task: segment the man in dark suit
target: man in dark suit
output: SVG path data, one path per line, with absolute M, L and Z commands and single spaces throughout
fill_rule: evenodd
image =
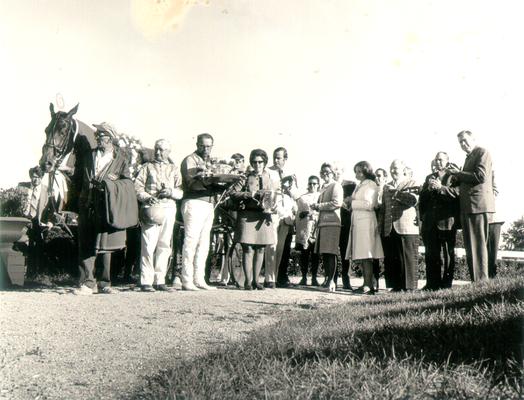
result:
M 43 188 L 42 181 L 42 170 L 37 166 L 29 169 L 29 176 L 31 180 L 30 184 L 30 188 L 24 187 L 28 195 L 28 202 L 24 211 L 25 216 L 32 222 L 28 225 L 27 235 L 29 239 L 27 266 L 27 276 L 32 277 L 38 273 L 43 259 L 43 237 L 42 239 L 43 226 L 41 223 L 41 217 L 47 201 L 47 195 L 46 188 Z
M 343 288 L 347 290 L 352 290 L 349 273 L 350 267 L 350 260 L 345 257 L 346 252 L 349 239 L 349 235 L 351 228 L 351 209 L 347 209 L 345 205 L 340 208 L 341 224 L 341 229 L 339 239 L 339 246 L 341 257 L 341 263 L 342 269 L 341 273 Z M 344 181 L 342 183 L 344 198 L 345 200 L 352 195 L 356 187 L 356 183 L 352 181 Z M 334 279 L 336 284 L 338 275 L 338 271 L 336 271 Z
M 440 151 L 434 158 L 435 172 L 427 176 L 420 193 L 419 202 L 419 210 L 422 223 L 421 233 L 425 248 L 426 278 L 426 285 L 422 290 L 434 290 L 451 287 L 453 278 L 455 263 L 455 248 L 457 228 L 459 220 L 459 209 L 458 190 L 454 187 L 455 179 L 446 169 L 450 164 L 448 154 Z M 442 264 L 444 268 L 442 275 L 441 271 Z M 441 258 L 441 249 L 443 253 L 443 258 Z
M 475 136 L 469 131 L 462 131 L 457 135 L 460 146 L 467 154 L 462 171 L 452 166 L 446 170 L 459 181 L 461 225 L 462 225 L 467 262 L 472 281 L 488 280 L 488 253 L 487 246 L 489 231 L 489 224 L 495 211 L 495 205 L 493 187 L 492 161 L 489 152 L 484 148 L 477 146 Z

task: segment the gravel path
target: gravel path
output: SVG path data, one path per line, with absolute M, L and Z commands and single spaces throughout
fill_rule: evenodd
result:
M 288 314 L 341 302 L 354 300 L 360 297 L 343 292 L 331 294 L 314 290 L 282 289 L 249 292 L 229 288 L 212 291 L 161 293 L 142 293 L 129 288 L 122 288 L 119 294 L 110 295 L 74 296 L 67 289 L 0 292 L 0 337 L 1 343 L 0 366 L 0 399 L 108 399 L 125 398 L 137 387 L 143 386 L 146 378 L 186 357 L 193 357 L 229 341 L 243 338 L 249 331 L 272 323 Z

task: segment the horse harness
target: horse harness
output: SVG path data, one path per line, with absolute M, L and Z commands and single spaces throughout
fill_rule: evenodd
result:
M 59 203 L 59 199 L 55 199 L 53 189 L 55 182 L 58 188 L 60 184 L 56 178 L 57 171 L 62 163 L 73 150 L 75 138 L 78 132 L 78 123 L 73 119 L 70 120 L 67 137 L 58 144 L 54 144 L 54 136 L 57 124 L 60 119 L 57 115 L 52 124 L 51 129 L 46 129 L 49 135 L 43 147 L 52 149 L 55 160 L 54 168 L 48 172 L 49 178 L 47 191 L 48 203 L 50 206 L 50 212 L 54 215 L 61 211 L 57 205 Z

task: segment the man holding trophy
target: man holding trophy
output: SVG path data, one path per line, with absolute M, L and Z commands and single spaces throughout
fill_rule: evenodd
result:
M 209 251 L 210 235 L 214 217 L 214 193 L 208 179 L 208 166 L 214 141 L 213 137 L 206 132 L 197 136 L 197 149 L 183 160 L 181 165 L 182 183 L 184 194 L 181 209 L 184 222 L 184 229 L 185 235 L 182 256 L 182 290 L 209 290 L 217 288 L 206 285 L 205 276 L 206 259 Z

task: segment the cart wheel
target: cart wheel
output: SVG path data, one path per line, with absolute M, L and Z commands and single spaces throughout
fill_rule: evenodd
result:
M 234 243 L 230 248 L 228 254 L 227 260 L 231 278 L 235 284 L 237 288 L 243 287 L 244 282 L 245 278 L 243 269 L 242 264 L 242 248 L 240 243 Z

